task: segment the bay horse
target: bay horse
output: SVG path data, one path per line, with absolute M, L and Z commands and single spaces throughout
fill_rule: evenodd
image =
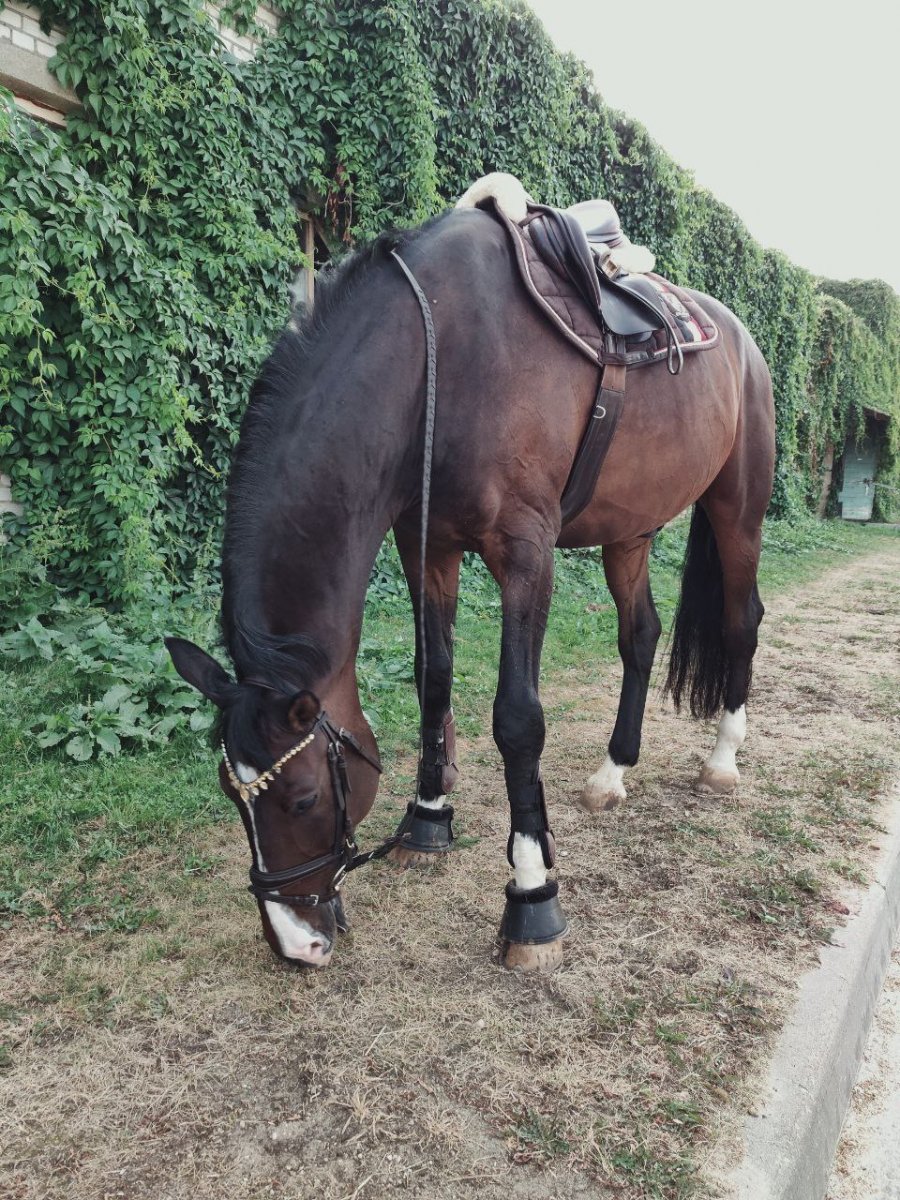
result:
M 618 712 L 605 760 L 586 782 L 580 803 L 595 814 L 624 800 L 624 771 L 637 762 L 652 660 L 661 631 L 647 573 L 653 532 L 694 504 L 672 644 L 667 689 L 699 718 L 721 715 L 715 747 L 697 783 L 724 794 L 739 783 L 735 755 L 746 734 L 745 707 L 762 608 L 756 582 L 763 522 L 774 478 L 774 412 L 770 372 L 747 330 L 724 305 L 694 292 L 720 329 L 718 346 L 686 357 L 679 376 L 653 366 L 631 376 L 623 414 L 591 500 L 578 516 L 563 525 L 560 498 L 596 394 L 597 370 L 542 318 L 525 293 L 500 224 L 485 211 L 452 210 L 413 230 L 388 232 L 355 252 L 318 284 L 313 313 L 283 333 L 254 383 L 228 483 L 222 567 L 222 631 L 236 678 L 192 642 L 167 640 L 176 670 L 219 708 L 220 786 L 238 805 L 252 853 L 251 881 L 266 938 L 278 956 L 301 963 L 326 966 L 346 921 L 338 890 L 345 872 L 371 856 L 356 854 L 354 831 L 373 805 L 380 767 L 375 740 L 361 709 L 355 671 L 367 583 L 382 540 L 393 529 L 415 612 L 417 680 L 427 646 L 427 675 L 419 690 L 423 739 L 413 819 L 436 836 L 390 851 L 402 863 L 416 865 L 450 844 L 447 796 L 457 776 L 451 695 L 454 624 L 463 552 L 477 551 L 498 583 L 502 599 L 502 638 L 492 731 L 504 763 L 511 827 L 507 856 L 513 869 L 501 933 L 503 965 L 524 970 L 556 967 L 566 926 L 551 869 L 555 856 L 540 771 L 546 727 L 538 691 L 541 650 L 551 597 L 555 547 L 602 547 L 605 577 L 617 609 L 623 674 Z M 438 357 L 426 562 L 420 560 L 427 357 L 422 313 L 394 258 L 397 251 L 431 300 Z

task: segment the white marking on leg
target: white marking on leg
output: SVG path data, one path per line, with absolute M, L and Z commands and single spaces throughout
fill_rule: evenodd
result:
M 530 890 L 542 886 L 546 881 L 547 870 L 544 863 L 543 853 L 537 840 L 529 834 L 514 833 L 512 856 L 515 870 L 515 886 L 521 890 Z
M 623 782 L 626 767 L 613 762 L 608 753 L 601 767 L 587 780 L 586 788 L 601 793 L 613 795 L 620 799 L 624 799 L 626 794 Z
M 615 807 L 627 798 L 623 780 L 626 766 L 615 764 L 608 754 L 600 769 L 588 778 L 579 799 L 580 805 L 587 811 L 595 815 Z
M 427 809 L 438 810 L 444 807 L 446 803 L 446 796 L 442 795 L 432 799 L 423 799 L 417 794 L 416 801 L 417 805 Z
M 716 744 L 707 765 L 711 769 L 735 776 L 739 775 L 736 760 L 736 753 L 745 740 L 747 726 L 746 709 L 744 704 L 735 712 L 724 711 L 719 723 Z
M 289 907 L 276 901 L 264 900 L 266 913 L 278 940 L 282 952 L 286 957 L 293 958 L 315 965 L 326 966 L 331 958 L 332 950 L 326 937 L 320 932 L 315 930 Z M 259 870 L 266 871 L 257 833 L 253 800 L 249 800 L 245 803 L 257 862 Z M 235 772 L 242 783 L 251 783 L 258 777 L 259 772 L 245 764 L 238 762 L 235 766 Z

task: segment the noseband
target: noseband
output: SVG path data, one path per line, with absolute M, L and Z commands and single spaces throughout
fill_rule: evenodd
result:
M 335 831 L 333 851 L 300 865 L 273 872 L 261 871 L 254 862 L 250 869 L 248 890 L 260 899 L 300 907 L 314 907 L 334 900 L 346 875 L 364 864 L 384 856 L 407 835 L 415 805 L 410 806 L 406 818 L 394 835 L 369 852 L 360 853 L 355 838 L 355 829 L 349 813 L 347 798 L 351 790 L 343 747 L 348 746 L 380 774 L 382 770 L 380 763 L 367 752 L 351 732 L 332 723 L 323 708 L 319 714 L 310 732 L 267 771 L 248 782 L 242 781 L 235 773 L 223 741 L 221 749 L 228 778 L 244 804 L 249 805 L 261 790 L 265 790 L 289 760 L 309 746 L 319 731 L 327 738 L 327 753 L 335 807 Z M 318 894 L 296 896 L 280 894 L 281 888 L 301 881 L 333 865 L 335 869 L 327 891 Z

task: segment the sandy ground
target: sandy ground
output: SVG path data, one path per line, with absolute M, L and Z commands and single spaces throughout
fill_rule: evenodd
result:
M 883 992 L 876 1009 L 873 1026 L 838 1149 L 826 1200 L 900 1200 L 900 944 L 895 948 Z
M 703 1162 L 732 1127 L 801 974 L 842 915 L 834 894 L 864 866 L 884 780 L 899 769 L 897 640 L 900 633 L 900 542 L 848 563 L 768 604 L 739 793 L 726 800 L 695 794 L 691 785 L 715 732 L 675 715 L 656 698 L 649 707 L 642 758 L 623 807 L 592 821 L 574 803 L 583 780 L 601 761 L 618 699 L 619 671 L 607 668 L 595 684 L 588 669 L 545 681 L 549 733 L 544 770 L 560 856 L 561 893 L 571 924 L 564 967 L 551 977 L 520 977 L 497 967 L 493 944 L 503 905 L 505 821 L 500 762 L 488 735 L 460 744 L 462 779 L 455 795 L 462 845 L 437 868 L 403 873 L 385 863 L 354 876 L 346 891 L 353 926 L 326 972 L 298 972 L 272 959 L 243 886 L 246 854 L 237 825 L 222 822 L 189 846 L 161 847 L 129 865 L 160 917 L 131 935 L 20 921 L 1 934 L 2 1018 L 12 1054 L 0 1078 L 0 1193 L 11 1200 L 223 1200 L 374 1200 L 379 1196 L 624 1200 L 704 1193 Z M 396 765 L 363 836 L 373 838 L 394 826 L 412 776 L 409 762 Z M 187 876 L 182 865 L 189 849 L 210 866 Z

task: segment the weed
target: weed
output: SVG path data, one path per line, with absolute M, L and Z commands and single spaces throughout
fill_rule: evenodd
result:
M 686 1155 L 656 1151 L 645 1141 L 639 1140 L 627 1145 L 614 1145 L 608 1134 L 599 1138 L 601 1164 L 609 1173 L 624 1179 L 642 1195 L 650 1200 L 681 1200 L 695 1193 L 697 1185 L 695 1169 Z
M 754 834 L 784 845 L 798 846 L 820 854 L 822 847 L 797 825 L 793 811 L 787 806 L 776 806 L 755 812 L 751 819 L 751 828 Z
M 856 864 L 844 859 L 832 859 L 827 863 L 828 868 L 845 879 L 858 885 L 863 886 L 867 883 L 868 879 L 866 872 Z
M 686 1129 L 690 1132 L 694 1132 L 702 1128 L 704 1123 L 703 1115 L 700 1109 L 695 1103 L 678 1099 L 673 1099 L 662 1102 L 659 1111 L 673 1125 Z
M 644 999 L 637 997 L 627 997 L 619 1001 L 608 1002 L 598 998 L 594 1000 L 594 1023 L 597 1030 L 602 1033 L 618 1033 L 635 1023 L 640 1017 L 644 1010 L 646 1003 Z
M 571 1147 L 569 1141 L 562 1136 L 560 1123 L 557 1118 L 549 1118 L 529 1109 L 511 1131 L 517 1140 L 513 1156 L 515 1162 L 546 1161 L 570 1153 Z

